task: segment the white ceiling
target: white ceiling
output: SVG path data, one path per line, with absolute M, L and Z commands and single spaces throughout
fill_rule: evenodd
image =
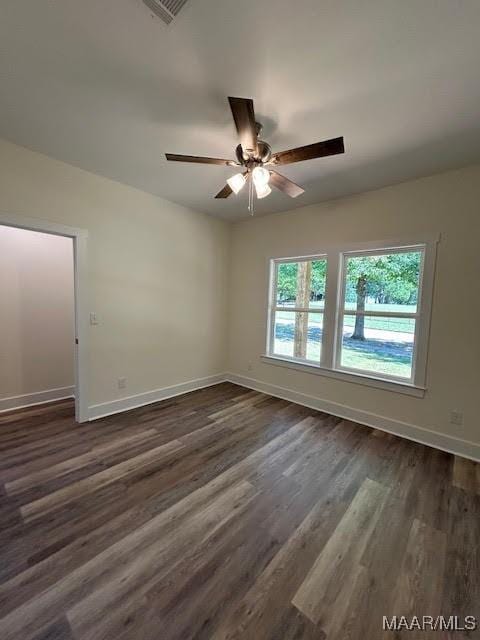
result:
M 231 157 L 237 141 L 226 96 L 254 97 L 257 119 L 264 123 L 263 136 L 276 151 L 342 135 L 345 139 L 346 154 L 282 167 L 283 173 L 306 188 L 306 193 L 294 200 L 278 192 L 258 203 L 258 213 L 276 212 L 429 174 L 480 160 L 480 0 L 190 0 L 169 28 L 151 14 L 140 0 L 0 0 L 0 136 L 67 162 L 205 212 L 231 219 L 247 215 L 245 194 L 224 200 L 212 199 L 234 169 L 165 162 L 164 152 Z

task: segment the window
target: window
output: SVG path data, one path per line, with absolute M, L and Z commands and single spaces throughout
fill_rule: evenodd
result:
M 371 379 L 384 382 L 423 388 L 425 377 L 429 320 L 436 241 L 398 246 L 350 248 L 327 251 L 323 254 L 298 258 L 271 259 L 269 318 L 266 357 L 316 368 L 318 373 L 349 379 Z
M 271 352 L 276 355 L 314 362 L 319 362 L 321 353 L 327 260 L 320 257 L 314 260 L 290 261 L 276 262 L 275 283 L 275 305 L 272 315 L 273 327 Z
M 343 259 L 343 301 L 337 332 L 341 338 L 337 353 L 337 367 L 412 381 L 414 348 L 420 273 L 423 261 L 423 249 L 361 254 L 344 254 Z

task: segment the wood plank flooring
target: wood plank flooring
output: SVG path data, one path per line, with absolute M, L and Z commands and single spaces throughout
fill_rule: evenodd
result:
M 0 415 L 0 640 L 302 640 L 479 637 L 479 631 L 447 632 L 383 631 L 382 616 L 480 616 L 480 465 L 400 438 L 227 383 L 82 425 L 75 425 L 70 401 Z

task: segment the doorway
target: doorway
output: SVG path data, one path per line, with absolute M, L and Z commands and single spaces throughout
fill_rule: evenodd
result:
M 77 422 L 84 422 L 88 420 L 87 374 L 87 348 L 88 330 L 86 306 L 87 248 L 87 240 L 88 234 L 86 230 L 67 226 L 35 218 L 0 213 L 0 225 L 68 238 L 72 240 L 73 248 L 73 284 L 74 310 L 73 353 L 74 375 L 75 418 Z

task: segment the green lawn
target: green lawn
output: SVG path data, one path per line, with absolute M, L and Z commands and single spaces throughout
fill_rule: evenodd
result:
M 342 366 L 377 373 L 381 375 L 391 375 L 408 379 L 411 375 L 413 344 L 414 320 L 408 319 L 366 318 L 366 341 L 352 340 L 350 336 L 354 326 L 355 318 L 347 315 L 344 322 L 344 332 L 341 361 Z M 285 321 L 276 325 L 275 336 L 275 354 L 293 357 L 294 323 L 294 312 L 277 312 L 277 319 Z M 323 325 L 323 314 L 311 314 L 309 318 L 309 324 L 307 350 L 307 358 L 313 362 L 319 363 Z M 391 305 L 374 305 L 378 307 L 391 307 L 387 310 L 393 310 Z
M 370 344 L 377 341 L 368 341 L 352 344 L 354 341 L 346 339 L 343 344 L 341 362 L 342 366 L 378 373 L 380 375 L 388 375 L 406 378 L 410 378 L 411 374 L 411 366 L 412 352 L 411 348 L 405 348 L 404 353 L 398 352 L 393 352 L 380 345 Z

